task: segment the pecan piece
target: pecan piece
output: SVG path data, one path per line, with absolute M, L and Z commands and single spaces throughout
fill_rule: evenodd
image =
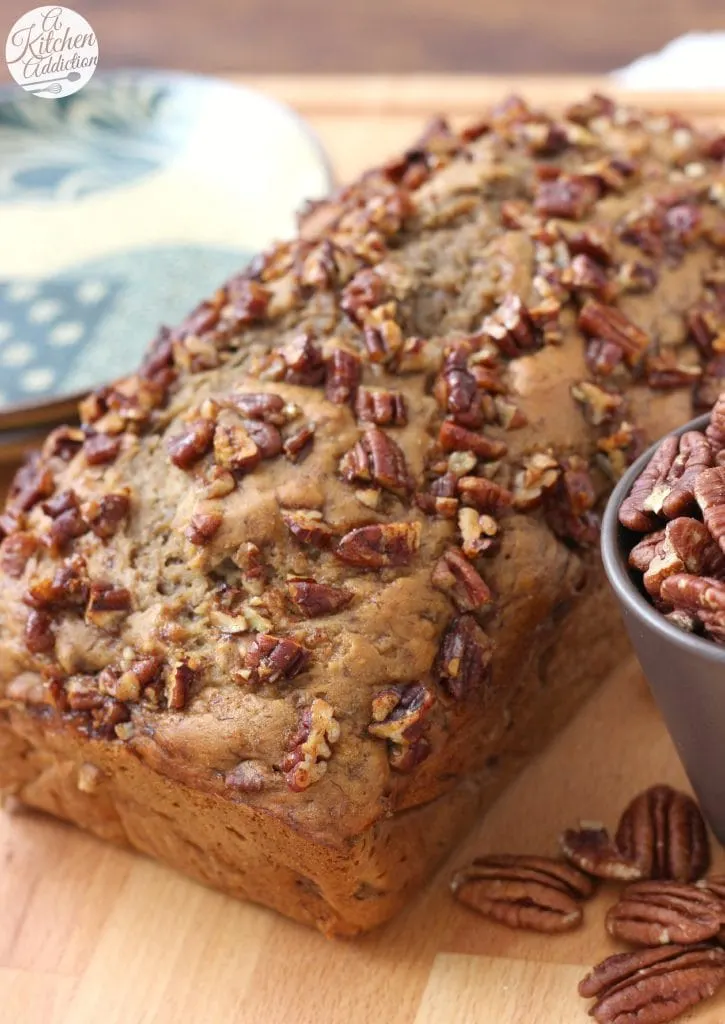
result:
M 305 669 L 310 659 L 310 653 L 304 646 L 289 638 L 281 638 L 266 634 L 258 634 L 246 652 L 244 678 L 252 684 L 274 683 L 283 679 L 291 679 Z
M 54 479 L 50 470 L 42 463 L 40 454 L 35 452 L 28 457 L 25 463 L 17 472 L 12 481 L 7 500 L 7 511 L 16 514 L 30 511 L 39 502 L 53 494 L 54 486 Z
M 215 431 L 215 426 L 212 420 L 204 419 L 197 419 L 186 425 L 182 432 L 171 437 L 167 442 L 167 449 L 172 462 L 181 469 L 188 470 L 211 449 Z
M 259 393 L 241 392 L 232 392 L 225 397 L 224 402 L 241 413 L 245 419 L 258 420 L 277 425 L 282 425 L 285 421 L 284 408 L 285 404 L 284 399 L 278 394 L 263 392 Z
M 714 994 L 725 981 L 725 950 L 706 946 L 669 945 L 664 947 L 612 955 L 597 966 L 578 984 L 581 997 L 597 999 L 588 1013 L 600 1024 L 666 1024 Z
M 573 385 L 571 389 L 572 397 L 583 406 L 588 420 L 593 426 L 599 426 L 614 419 L 623 404 L 623 399 L 621 395 L 609 391 L 600 385 L 587 381 L 582 381 L 577 384 Z
M 665 535 L 665 531 L 662 529 L 646 535 L 632 548 L 629 554 L 628 561 L 630 567 L 643 573 L 647 571 L 653 559 L 658 554 L 658 548 Z
M 131 595 L 127 588 L 118 587 L 106 582 L 92 582 L 90 587 L 86 612 L 86 621 L 103 628 L 114 625 L 118 620 L 120 616 L 127 614 L 131 607 Z
M 37 550 L 39 546 L 39 542 L 35 536 L 29 533 L 17 532 L 8 536 L 0 544 L 0 569 L 12 578 L 19 579 L 23 574 L 29 560 Z
M 425 687 L 419 684 L 393 686 L 376 694 L 372 702 L 372 720 L 367 731 L 373 736 L 387 741 L 389 760 L 392 768 L 403 773 L 409 772 L 430 754 L 430 743 L 424 734 L 428 727 L 427 718 L 435 701 L 434 695 Z
M 291 736 L 288 745 L 289 752 L 282 761 L 282 766 L 289 788 L 296 792 L 300 792 L 317 782 L 327 772 L 327 763 L 332 756 L 332 748 L 340 737 L 340 726 L 334 715 L 332 706 L 324 699 L 313 698 L 311 705 L 302 710 L 296 732 Z
M 315 429 L 313 424 L 307 423 L 288 437 L 282 446 L 282 449 L 290 462 L 299 462 L 306 458 L 309 453 L 310 449 L 315 438 Z
M 541 347 L 543 339 L 537 330 L 530 313 L 519 296 L 511 294 L 506 296 L 501 304 L 494 313 L 484 319 L 481 330 L 484 335 L 493 340 L 501 353 L 510 358 L 516 358 Z
M 570 265 L 562 272 L 561 283 L 573 291 L 590 293 L 600 299 L 605 300 L 611 297 L 612 289 L 606 272 L 602 266 L 588 255 L 580 254 L 574 257 Z
M 477 571 L 466 558 L 463 551 L 457 548 L 449 548 L 434 567 L 431 579 L 434 587 L 448 594 L 460 612 L 470 612 L 493 603 L 493 593 Z
M 282 510 L 281 515 L 283 521 L 291 533 L 300 543 L 322 549 L 329 548 L 337 536 L 336 530 L 328 524 L 323 521 L 322 513 L 316 510 Z
M 194 513 L 184 531 L 185 536 L 194 546 L 204 546 L 210 543 L 222 525 L 223 517 L 221 513 L 216 511 L 200 511 Z
M 282 349 L 281 353 L 285 366 L 283 373 L 284 378 L 290 383 L 305 386 L 318 386 L 325 378 L 325 363 L 320 349 L 308 334 L 302 334 L 293 339 Z
M 312 618 L 335 613 L 348 605 L 354 595 L 347 589 L 319 583 L 313 580 L 293 580 L 286 583 L 286 587 L 291 601 L 297 611 L 308 618 Z
M 375 323 L 369 322 L 365 325 L 363 338 L 371 363 L 388 363 L 396 357 L 403 346 L 403 338 L 401 330 L 395 320 L 387 318 Z
M 439 434 L 439 444 L 445 452 L 470 451 L 483 460 L 494 460 L 502 457 L 508 449 L 505 443 L 489 438 L 460 426 L 449 420 L 445 420 L 441 426 Z
M 494 481 L 481 477 L 462 476 L 458 480 L 456 485 L 457 491 L 464 503 L 472 506 L 480 512 L 494 514 L 498 513 L 510 506 L 513 500 L 513 494 L 508 490 Z
M 196 676 L 195 672 L 186 661 L 181 661 L 170 667 L 166 688 L 166 697 L 168 707 L 174 710 L 183 710 L 187 703 Z
M 574 455 L 562 461 L 560 474 L 554 486 L 545 492 L 544 499 L 547 523 L 556 535 L 563 540 L 569 540 L 578 545 L 587 546 L 595 545 L 599 539 L 599 518 L 591 512 L 596 499 L 596 494 L 587 463 L 581 457 Z
M 594 877 L 622 881 L 636 881 L 642 877 L 641 868 L 636 863 L 626 860 L 605 828 L 597 825 L 582 825 L 578 830 L 568 829 L 560 836 L 560 847 L 567 860 L 581 870 Z
M 616 307 L 606 305 L 594 299 L 589 299 L 579 313 L 578 324 L 581 330 L 590 336 L 614 344 L 620 348 L 628 365 L 633 366 L 639 362 L 647 349 L 649 342 L 647 334 L 633 323 Z
M 458 510 L 458 525 L 462 542 L 461 547 L 466 558 L 473 559 L 482 555 L 493 555 L 498 551 L 500 544 L 498 525 L 495 519 L 487 514 L 480 515 L 475 509 L 466 506 Z
M 96 433 L 87 438 L 83 445 L 83 452 L 87 463 L 92 466 L 103 465 L 113 462 L 117 457 L 121 448 L 121 438 L 102 433 Z
M 407 405 L 404 394 L 394 391 L 373 390 L 366 388 L 360 388 L 357 393 L 355 403 L 356 414 L 361 421 L 374 423 L 379 426 L 405 426 L 408 421 Z
M 613 938 L 638 946 L 654 946 L 676 943 L 692 945 L 714 937 L 719 932 L 721 917 L 721 902 L 711 893 L 683 883 L 655 881 L 641 881 L 628 886 L 621 895 L 619 901 L 608 910 L 605 923 L 608 932 Z
M 552 180 L 539 181 L 535 189 L 534 208 L 536 212 L 546 217 L 563 218 L 578 221 L 583 219 L 600 197 L 600 188 L 596 181 L 589 177 L 578 175 L 561 174 Z
M 51 578 L 33 578 L 24 597 L 25 603 L 37 609 L 59 608 L 57 609 L 76 608 L 85 605 L 88 597 L 89 583 L 85 561 L 77 554 L 64 561 Z
M 409 493 L 413 485 L 404 454 L 398 445 L 386 433 L 376 426 L 368 427 L 362 437 L 355 445 L 340 461 L 340 471 L 343 478 L 349 482 L 357 481 L 372 482 L 402 498 Z
M 436 662 L 435 669 L 440 684 L 449 695 L 456 700 L 464 699 L 471 692 L 484 685 L 488 679 L 494 644 L 470 614 L 463 614 L 454 618 L 442 638 Z
M 24 631 L 24 641 L 28 651 L 34 654 L 45 654 L 53 651 L 55 644 L 55 637 L 52 627 L 52 621 L 49 615 L 45 612 L 31 608 L 27 618 Z
M 592 895 L 593 885 L 589 878 L 572 866 L 551 858 L 522 855 L 492 855 L 475 859 L 470 865 L 454 874 L 450 885 L 455 899 L 481 914 L 509 927 L 553 934 L 571 930 L 579 926 L 583 917 L 580 902 Z
M 441 408 L 448 413 L 453 421 L 463 427 L 473 428 L 480 427 L 484 421 L 484 413 L 476 377 L 466 369 L 458 366 L 454 366 L 445 370 L 436 383 L 434 390 L 434 394 Z
M 361 370 L 361 365 L 359 357 L 348 351 L 339 347 L 334 349 L 327 364 L 325 388 L 325 393 L 328 400 L 336 404 L 345 405 L 353 400 L 360 382 Z
M 395 522 L 355 528 L 343 536 L 338 545 L 335 554 L 343 562 L 360 568 L 369 569 L 408 565 L 420 548 L 421 526 L 419 522 Z
M 387 285 L 381 276 L 372 269 L 364 268 L 355 275 L 344 289 L 340 302 L 341 309 L 357 325 L 362 326 L 372 309 L 380 306 L 387 298 Z
M 690 796 L 665 785 L 657 785 L 636 796 L 622 814 L 615 838 L 616 844 L 625 859 L 635 862 L 641 867 L 642 877 L 657 880 L 671 880 L 686 883 L 696 880 L 706 873 L 710 862 L 710 846 L 706 827 L 698 806 Z M 670 577 L 666 585 L 675 577 Z
M 705 435 L 711 445 L 713 451 L 718 452 L 725 446 L 725 394 L 721 394 L 718 398 L 711 411 L 709 423 L 705 431 Z
M 262 457 L 262 452 L 250 433 L 242 423 L 225 421 L 217 423 L 214 429 L 214 457 L 217 465 L 234 472 L 249 472 L 257 466 Z M 266 425 L 257 423 L 258 428 Z
M 665 603 L 673 605 L 677 608 L 696 613 L 701 616 L 710 613 L 722 619 L 725 612 L 725 583 L 714 578 L 697 576 L 684 573 L 676 573 L 663 580 L 660 590 L 660 597 Z
M 555 486 L 561 473 L 561 468 L 558 462 L 550 453 L 536 452 L 525 458 L 522 469 L 515 474 L 513 492 L 513 502 L 516 509 L 526 511 L 536 508 L 543 503 L 545 493 Z
M 99 499 L 93 499 L 83 508 L 83 515 L 85 520 L 94 534 L 102 539 L 107 539 L 115 535 L 130 513 L 130 500 L 128 495 L 123 493 L 108 493 Z

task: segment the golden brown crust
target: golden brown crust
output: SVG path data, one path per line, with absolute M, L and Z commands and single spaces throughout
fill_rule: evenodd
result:
M 453 793 L 503 757 L 530 708 L 547 715 L 546 697 L 526 691 L 549 673 L 533 663 L 556 661 L 571 607 L 598 593 L 598 516 L 609 487 L 648 440 L 688 418 L 693 406 L 709 403 L 725 372 L 719 352 L 725 318 L 725 193 L 718 146 L 676 118 L 650 117 L 595 98 L 557 122 L 512 101 L 460 136 L 439 124 L 412 150 L 305 215 L 299 240 L 279 246 L 200 305 L 179 329 L 161 331 L 139 373 L 83 402 L 83 429 L 55 431 L 39 459 L 22 470 L 0 523 L 0 695 L 13 733 L 24 719 L 43 723 L 42 735 L 130 754 L 155 776 L 237 807 L 337 850 L 379 828 L 378 821 Z M 10 755 L 0 767 L 0 785 L 34 802 Z M 597 677 L 610 661 L 603 653 L 590 672 Z

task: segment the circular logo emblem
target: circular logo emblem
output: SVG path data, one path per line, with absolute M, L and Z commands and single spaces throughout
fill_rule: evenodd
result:
M 91 27 L 84 17 L 71 9 L 59 6 L 37 7 L 20 17 L 11 29 L 6 42 L 6 62 L 13 78 L 23 89 L 42 98 L 53 99 L 73 94 L 85 86 L 94 73 L 98 63 L 98 42 Z

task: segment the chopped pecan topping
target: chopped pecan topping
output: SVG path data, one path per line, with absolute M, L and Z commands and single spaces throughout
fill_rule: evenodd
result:
M 520 429 L 527 425 L 528 421 L 525 415 L 516 404 L 509 401 L 497 395 L 493 400 L 498 421 L 505 430 L 515 430 Z
M 389 319 L 383 319 L 378 323 L 368 322 L 364 329 L 363 339 L 371 362 L 376 363 L 388 363 L 396 357 L 403 346 L 403 338 L 401 330 L 396 321 Z
M 457 548 L 449 548 L 434 567 L 431 579 L 434 587 L 448 594 L 460 612 L 471 612 L 492 603 L 494 599 L 491 590 L 476 570 L 467 559 L 463 551 Z
M 325 377 L 325 363 L 320 349 L 308 334 L 300 334 L 283 348 L 281 353 L 285 366 L 283 373 L 284 379 L 293 384 L 305 386 L 315 386 L 321 384 Z
M 600 1024 L 666 1024 L 714 994 L 725 981 L 725 950 L 706 946 L 669 945 L 664 947 L 612 955 L 597 966 L 579 983 L 579 994 L 584 998 L 594 997 L 596 1001 L 589 1013 Z
M 283 760 L 282 766 L 289 788 L 296 792 L 302 791 L 318 781 L 327 772 L 327 763 L 332 755 L 332 748 L 340 737 L 340 726 L 335 718 L 332 706 L 324 699 L 314 698 L 310 706 L 302 710 L 297 730 L 290 739 L 288 745 L 289 752 Z
M 121 437 L 100 433 L 96 433 L 87 438 L 83 445 L 83 451 L 87 464 L 94 466 L 107 464 L 116 460 L 121 448 Z
M 604 300 L 610 297 L 612 290 L 607 274 L 600 264 L 587 255 L 581 254 L 574 257 L 570 265 L 562 272 L 561 279 L 562 284 L 575 291 L 593 294 L 598 298 Z
M 262 452 L 246 427 L 243 423 L 225 420 L 217 423 L 214 429 L 213 442 L 215 463 L 223 468 L 235 472 L 249 472 L 257 466 L 262 457 Z M 265 427 L 259 423 L 255 425 Z
M 314 440 L 315 427 L 311 424 L 306 424 L 284 440 L 283 449 L 285 455 L 290 461 L 295 462 L 302 461 L 309 451 Z
M 109 613 L 127 612 L 131 607 L 131 593 L 125 588 L 117 587 L 112 584 L 103 582 L 92 582 L 90 588 L 86 615 L 92 622 L 97 613 Z
M 23 574 L 29 560 L 35 553 L 39 546 L 39 542 L 34 535 L 24 532 L 17 532 L 6 537 L 0 544 L 0 569 L 12 578 L 19 579 Z
M 62 426 L 53 430 L 48 436 L 42 448 L 42 456 L 46 458 L 58 458 L 67 464 L 77 454 L 86 439 L 86 432 L 76 427 Z
M 622 363 L 624 354 L 622 349 L 613 342 L 598 338 L 593 338 L 588 342 L 585 355 L 587 366 L 593 375 L 597 377 L 610 377 Z
M 310 653 L 304 646 L 289 638 L 280 638 L 267 634 L 258 634 L 246 652 L 245 661 L 245 670 L 242 674 L 247 681 L 253 684 L 265 684 L 293 678 L 306 668 L 310 659 Z
M 185 425 L 182 432 L 171 437 L 167 442 L 167 449 L 172 462 L 181 469 L 188 470 L 211 450 L 215 432 L 215 424 L 209 419 L 197 419 Z
M 469 451 L 475 453 L 480 459 L 489 460 L 501 458 L 507 452 L 507 447 L 505 443 L 466 429 L 449 420 L 445 420 L 441 426 L 439 434 L 439 443 L 444 452 Z
M 552 180 L 544 180 L 537 183 L 535 191 L 534 208 L 536 212 L 546 217 L 560 218 L 581 221 L 598 200 L 600 195 L 600 188 L 594 179 L 578 175 L 561 174 Z
M 413 484 L 403 452 L 392 438 L 376 426 L 371 426 L 365 430 L 364 434 L 351 450 L 344 455 L 340 462 L 340 473 L 347 482 L 359 481 L 371 482 L 401 497 L 409 493 Z
M 48 531 L 51 552 L 56 555 L 65 550 L 72 541 L 88 532 L 89 528 L 83 517 L 79 508 L 75 507 L 61 513 L 52 521 Z
M 657 284 L 658 276 L 656 269 L 636 261 L 626 261 L 618 266 L 614 279 L 617 290 L 620 294 L 634 294 L 651 292 Z
M 488 678 L 493 649 L 493 644 L 470 613 L 455 617 L 443 636 L 437 659 L 436 669 L 441 686 L 456 700 L 465 698 L 470 692 L 484 685 Z
M 95 535 L 105 540 L 115 535 L 123 522 L 127 519 L 130 513 L 130 500 L 128 495 L 124 493 L 109 493 L 98 499 L 93 499 L 84 506 L 83 517 Z
M 373 390 L 366 388 L 360 388 L 357 392 L 355 403 L 356 414 L 361 421 L 374 423 L 379 426 L 403 426 L 407 424 L 408 420 L 407 406 L 405 396 L 399 392 L 378 390 Z
M 570 829 L 565 831 L 560 838 L 560 845 L 565 858 L 581 870 L 594 877 L 620 881 L 636 881 L 642 877 L 642 869 L 638 864 L 625 858 L 607 831 L 603 827 L 592 825 L 582 826 L 579 830 Z
M 450 416 L 453 421 L 462 427 L 474 428 L 482 425 L 484 421 L 484 413 L 476 379 L 467 369 L 455 366 L 445 370 L 436 383 L 434 393 L 439 404 Z
M 599 519 L 591 512 L 596 500 L 596 493 L 588 466 L 585 460 L 578 456 L 571 456 L 561 462 L 561 471 L 554 486 L 545 492 L 546 520 L 553 531 L 560 539 L 570 540 L 579 545 L 588 546 L 596 544 L 599 538 Z
M 514 499 L 511 492 L 494 481 L 481 477 L 463 476 L 457 482 L 457 492 L 465 504 L 471 505 L 480 512 L 495 514 L 509 507 Z
M 44 499 L 52 495 L 54 488 L 54 480 L 51 471 L 44 466 L 38 453 L 33 453 L 17 472 L 12 482 L 8 495 L 7 510 L 15 514 L 27 512 Z
M 619 901 L 608 910 L 605 923 L 608 932 L 613 938 L 638 946 L 655 946 L 676 943 L 691 945 L 713 938 L 719 933 L 721 918 L 721 903 L 713 894 L 694 886 L 676 882 L 642 881 L 628 886 L 621 895 Z
M 42 509 L 50 518 L 55 519 L 69 511 L 78 510 L 80 506 L 77 495 L 72 489 L 56 493 L 53 497 L 41 504 Z
M 282 438 L 279 430 L 274 424 L 252 420 L 243 420 L 243 427 L 257 448 L 262 459 L 268 459 L 273 458 L 281 452 L 283 447 Z M 215 449 L 216 447 L 216 435 L 215 437 Z
M 514 478 L 513 501 L 515 508 L 522 510 L 528 510 L 538 507 L 543 501 L 545 493 L 556 485 L 561 472 L 561 468 L 558 462 L 552 455 L 538 451 L 527 457 L 524 461 L 522 469 L 517 472 Z
M 387 741 L 389 762 L 394 770 L 404 773 L 409 772 L 430 754 L 430 744 L 425 734 L 428 727 L 427 719 L 435 700 L 434 695 L 425 687 L 419 684 L 393 686 L 376 694 L 372 702 L 372 720 L 367 731 L 373 736 Z
M 672 880 L 685 883 L 694 881 L 706 873 L 710 862 L 710 848 L 706 827 L 697 804 L 691 797 L 664 785 L 651 788 L 637 796 L 624 811 L 617 830 L 615 840 L 625 859 L 637 863 L 642 871 L 642 877 L 657 880 Z
M 594 426 L 599 426 L 612 420 L 622 407 L 624 401 L 621 395 L 607 390 L 600 385 L 587 381 L 582 381 L 572 386 L 571 391 L 572 395 L 576 401 L 583 405 L 588 421 Z
M 672 353 L 667 352 L 656 356 L 648 356 L 646 360 L 646 378 L 648 386 L 655 390 L 667 390 L 691 386 L 699 380 L 703 372 L 701 366 L 678 361 Z
M 484 319 L 481 330 L 483 335 L 493 340 L 503 355 L 513 359 L 541 347 L 542 340 L 537 331 L 532 317 L 519 296 L 510 293 L 503 301 L 494 313 Z
M 583 229 L 577 230 L 566 236 L 565 240 L 570 253 L 574 257 L 581 255 L 586 256 L 603 266 L 609 266 L 613 261 L 613 241 L 612 234 L 609 228 L 605 226 L 592 224 Z
M 344 313 L 359 326 L 363 325 L 371 310 L 381 305 L 387 298 L 387 286 L 381 276 L 372 269 L 366 268 L 357 273 L 347 285 L 342 294 L 340 304 Z
M 416 554 L 420 546 L 421 526 L 419 522 L 394 522 L 355 528 L 344 535 L 338 544 L 335 554 L 340 560 L 350 565 L 366 569 L 372 569 L 408 565 Z
M 285 407 L 284 399 L 277 394 L 264 392 L 259 393 L 241 392 L 232 392 L 226 396 L 224 401 L 240 413 L 245 419 L 258 420 L 277 425 L 283 424 L 286 420 L 284 411 Z
M 283 521 L 291 533 L 300 543 L 322 549 L 329 548 L 338 535 L 335 529 L 323 521 L 322 514 L 316 510 L 283 510 L 281 514 Z
M 342 405 L 353 401 L 360 382 L 361 370 L 360 359 L 352 353 L 338 347 L 333 350 L 327 365 L 325 392 L 329 401 Z
M 286 585 L 288 594 L 293 605 L 298 612 L 308 618 L 312 618 L 335 613 L 348 605 L 354 595 L 347 589 L 319 583 L 313 580 L 291 580 Z
M 46 654 L 53 651 L 55 644 L 55 637 L 52 627 L 52 620 L 46 612 L 31 608 L 27 618 L 24 633 L 24 640 L 28 651 L 34 654 Z
M 457 510 L 457 516 L 462 545 L 462 551 L 467 558 L 474 559 L 479 556 L 495 554 L 499 548 L 498 523 L 488 514 L 479 515 L 477 511 L 469 507 L 465 507 Z
M 615 345 L 622 350 L 625 360 L 631 367 L 640 361 L 650 343 L 647 334 L 633 323 L 616 307 L 606 305 L 594 299 L 589 299 L 579 313 L 578 322 L 580 329 L 592 337 Z
M 223 517 L 221 513 L 216 511 L 201 511 L 193 514 L 188 525 L 183 532 L 185 536 L 194 546 L 204 546 L 210 543 L 222 525 Z
M 170 667 L 166 688 L 166 694 L 168 707 L 175 710 L 182 710 L 186 705 L 196 676 L 195 672 L 186 661 L 181 661 Z
M 576 868 L 551 858 L 522 855 L 490 855 L 477 858 L 469 865 L 455 873 L 451 881 L 451 890 L 456 899 L 479 913 L 509 927 L 553 934 L 571 930 L 579 926 L 582 920 L 581 901 L 590 897 L 593 891 L 591 880 Z
M 231 308 L 231 316 L 236 326 L 244 326 L 263 319 L 266 314 L 271 296 L 269 290 L 252 280 L 241 275 L 230 280 L 227 286 L 228 298 Z

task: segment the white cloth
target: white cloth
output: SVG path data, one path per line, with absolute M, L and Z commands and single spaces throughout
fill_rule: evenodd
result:
M 643 56 L 624 68 L 611 72 L 618 85 L 635 90 L 702 90 L 725 89 L 725 32 L 700 33 L 692 32 L 674 40 L 657 53 Z

